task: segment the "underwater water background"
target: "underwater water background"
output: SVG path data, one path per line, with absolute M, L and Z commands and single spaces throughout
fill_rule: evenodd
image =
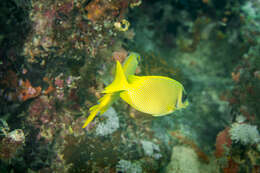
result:
M 110 0 L 2 0 L 0 7 L 0 166 L 0 173 L 223 173 L 260 173 L 260 137 L 259 133 L 260 117 L 260 0 Z M 117 100 L 101 115 L 97 115 L 86 128 L 82 127 L 90 113 L 90 108 L 98 103 L 103 95 L 102 91 L 113 81 L 115 74 L 116 60 L 123 64 L 131 52 L 140 54 L 140 60 L 135 72 L 136 76 L 165 76 L 176 80 L 184 86 L 190 106 L 159 117 L 143 113 L 131 107 L 122 99 Z M 154 89 L 153 93 L 160 93 L 160 89 Z

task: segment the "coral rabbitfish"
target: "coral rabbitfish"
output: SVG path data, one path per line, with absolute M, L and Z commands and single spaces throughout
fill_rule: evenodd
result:
M 120 98 L 137 110 L 155 116 L 160 116 L 169 114 L 179 109 L 185 108 L 189 104 L 187 100 L 183 100 L 185 92 L 184 88 L 181 83 L 173 79 L 167 77 L 159 76 L 134 76 L 137 67 L 140 60 L 140 55 L 132 52 L 125 61 L 122 68 L 122 66 L 119 61 L 117 61 L 115 78 L 113 82 L 105 88 L 103 92 L 105 95 L 99 100 L 99 104 L 95 105 L 90 108 L 90 114 L 85 123 L 82 128 L 84 128 L 91 122 L 98 113 L 103 114 L 114 102 Z

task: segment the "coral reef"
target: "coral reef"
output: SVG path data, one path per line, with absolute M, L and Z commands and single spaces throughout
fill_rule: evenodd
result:
M 101 136 L 105 136 L 110 134 L 116 131 L 119 127 L 119 119 L 118 119 L 116 111 L 111 107 L 112 108 L 110 108 L 104 113 L 103 117 L 107 118 L 106 122 L 97 124 L 96 130 L 96 134 Z
M 130 173 L 182 172 L 205 173 L 213 172 L 256 173 L 260 172 L 260 143 L 259 139 L 260 111 L 260 60 L 259 0 L 234 0 L 230 1 L 204 0 L 168 0 L 164 1 L 144 0 L 11 0 L 2 0 L 0 9 L 1 23 L 0 40 L 0 167 L 0 172 L 21 172 L 94 173 L 98 172 L 111 173 L 121 172 Z M 140 64 L 136 71 L 136 75 L 154 75 L 167 76 L 175 79 L 184 85 L 190 104 L 186 109 L 167 116 L 153 117 L 134 110 L 127 105 L 117 102 L 102 116 L 97 116 L 87 128 L 81 128 L 89 113 L 88 109 L 95 104 L 102 95 L 100 91 L 113 80 L 115 70 L 114 65 L 118 59 L 122 64 L 132 50 L 141 54 Z

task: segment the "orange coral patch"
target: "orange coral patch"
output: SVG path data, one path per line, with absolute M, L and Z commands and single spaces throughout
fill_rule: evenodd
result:
M 93 22 L 95 22 L 105 17 L 109 17 L 109 14 L 113 14 L 117 13 L 118 9 L 113 3 L 109 2 L 106 0 L 93 0 L 95 1 L 91 1 L 84 9 L 88 11 L 87 18 Z
M 225 155 L 226 154 L 225 151 L 225 145 L 228 148 L 230 148 L 232 143 L 229 133 L 229 129 L 231 128 L 227 128 L 225 129 L 218 134 L 216 140 L 216 148 L 215 155 L 218 159 L 219 158 Z
M 47 90 L 44 91 L 44 94 L 48 94 L 54 91 L 55 89 L 53 86 L 49 85 L 49 88 L 48 86 Z
M 52 84 L 48 77 L 44 77 L 43 80 L 48 83 L 49 87 L 47 88 L 48 89 L 43 92 L 45 95 L 50 93 L 54 91 L 55 89 Z
M 24 83 L 24 80 L 21 84 L 21 88 L 19 94 L 19 98 L 21 101 L 25 101 L 31 98 L 33 98 L 39 96 L 41 92 L 41 88 L 40 86 L 38 87 L 32 87 L 30 82 L 28 81 L 30 80 L 26 80 Z

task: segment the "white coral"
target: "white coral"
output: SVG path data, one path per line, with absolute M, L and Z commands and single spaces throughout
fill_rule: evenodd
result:
M 151 157 L 156 158 L 154 159 L 159 159 L 161 156 L 161 154 L 157 152 L 160 152 L 160 150 L 159 146 L 149 141 L 143 140 L 142 139 L 141 143 L 144 150 L 145 155 Z
M 129 161 L 125 160 L 120 160 L 117 165 L 116 167 L 116 171 L 118 172 L 131 173 L 142 173 L 142 169 L 141 165 L 137 163 L 133 163 Z
M 105 136 L 110 134 L 117 130 L 119 127 L 119 117 L 118 119 L 117 114 L 115 110 L 111 107 L 101 116 L 105 116 L 107 119 L 103 122 L 98 124 L 96 130 L 96 134 L 100 136 Z
M 231 136 L 231 140 L 235 142 L 239 142 L 244 145 L 250 144 L 254 144 L 260 142 L 260 136 L 256 126 L 248 124 L 244 124 L 234 123 L 229 131 Z

